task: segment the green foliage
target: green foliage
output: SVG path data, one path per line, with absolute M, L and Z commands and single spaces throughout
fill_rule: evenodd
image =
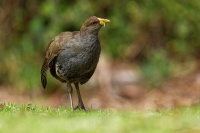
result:
M 170 76 L 171 68 L 172 70 L 173 62 L 166 56 L 166 52 L 161 50 L 153 53 L 148 53 L 147 60 L 142 66 L 142 72 L 143 76 L 147 81 L 150 85 L 158 85 L 165 79 Z
M 160 82 L 167 74 L 167 78 L 174 71 L 172 67 L 174 61 L 176 65 L 183 60 L 199 58 L 200 40 L 199 36 L 200 32 L 200 27 L 199 23 L 200 19 L 200 2 L 197 0 L 174 0 L 170 1 L 166 0 L 154 0 L 153 2 L 149 0 L 140 0 L 130 1 L 126 0 L 122 1 L 118 0 L 113 1 L 109 0 L 104 1 L 98 0 L 94 1 L 90 0 L 83 1 L 81 0 L 73 1 L 55 0 L 57 1 L 47 0 L 24 1 L 2 0 L 0 3 L 1 16 L 0 14 L 0 52 L 0 71 L 0 83 L 15 85 L 17 84 L 22 85 L 27 88 L 36 88 L 40 86 L 39 75 L 45 49 L 50 41 L 54 36 L 63 31 L 69 31 L 78 30 L 83 22 L 90 16 L 95 15 L 99 17 L 111 19 L 111 23 L 107 24 L 105 29 L 101 30 L 100 36 L 104 52 L 114 59 L 123 59 L 126 52 L 136 45 L 143 46 L 142 52 L 137 55 L 136 60 L 140 60 L 144 76 L 145 77 L 155 77 L 152 82 Z M 128 56 L 130 60 L 135 60 L 135 55 L 130 52 Z M 170 62 L 168 69 L 167 67 L 166 62 Z M 155 64 L 160 66 L 155 68 Z M 161 58 L 161 63 L 159 58 Z
M 183 108 L 179 108 L 166 110 L 150 111 L 134 111 L 136 110 L 128 111 L 114 111 L 110 110 L 106 111 L 100 110 L 94 110 L 83 112 L 78 110 L 73 112 L 69 110 L 64 109 L 63 107 L 55 109 L 51 108 L 40 108 L 33 105 L 22 105 L 22 106 L 11 104 L 6 104 L 0 108 L 0 132 L 3 133 L 11 132 L 20 133 L 24 132 L 35 133 L 35 132 L 42 133 L 56 133 L 54 132 L 64 133 L 68 132 L 75 133 L 86 133 L 90 132 L 95 133 L 108 133 L 112 132 L 119 133 L 125 132 L 127 133 L 131 132 L 142 133 L 177 133 L 188 132 L 196 133 L 200 132 L 199 125 L 200 127 L 200 120 L 199 118 L 200 114 L 200 110 L 199 106 L 195 107 Z

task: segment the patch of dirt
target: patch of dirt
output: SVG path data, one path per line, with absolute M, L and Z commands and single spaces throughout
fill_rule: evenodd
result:
M 81 91 L 84 103 L 87 108 L 92 109 L 148 109 L 169 108 L 173 108 L 179 106 L 189 106 L 193 105 L 200 104 L 200 73 L 195 73 L 189 75 L 185 77 L 174 79 L 163 84 L 158 88 L 151 90 L 145 88 L 144 86 L 136 84 L 132 84 L 121 86 L 117 91 L 113 88 L 106 91 L 101 89 L 82 89 Z M 62 89 L 57 89 L 57 91 L 47 96 L 41 94 L 37 94 L 33 95 L 30 93 L 22 94 L 18 94 L 13 91 L 12 92 L 12 88 L 6 88 L 2 85 L 0 88 L 0 100 L 1 106 L 5 101 L 5 103 L 9 102 L 17 104 L 35 104 L 39 106 L 49 107 L 57 107 L 62 106 L 69 107 L 69 98 L 66 90 Z M 74 101 L 77 105 L 77 98 L 75 90 L 74 92 Z M 42 93 L 46 93 L 44 89 Z

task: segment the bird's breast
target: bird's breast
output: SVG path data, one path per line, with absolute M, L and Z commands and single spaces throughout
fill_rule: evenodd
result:
M 71 79 L 78 78 L 87 73 L 94 70 L 99 60 L 99 57 L 101 49 L 101 48 L 98 42 L 95 44 L 90 46 L 84 47 L 74 47 L 70 49 L 66 49 L 61 52 L 57 58 L 56 65 L 56 71 L 57 75 L 63 79 Z
M 87 47 L 83 50 L 84 51 L 77 56 L 77 60 L 80 60 L 76 63 L 80 62 L 81 72 L 79 73 L 84 73 L 88 71 L 89 71 L 95 67 L 96 67 L 97 62 L 98 63 L 100 52 L 101 50 L 100 45 L 94 45 L 90 47 Z

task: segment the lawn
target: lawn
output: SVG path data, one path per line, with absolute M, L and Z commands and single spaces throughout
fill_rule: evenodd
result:
M 162 109 L 155 111 L 149 110 L 144 111 L 132 110 L 127 111 L 105 110 L 91 110 L 84 112 L 78 110 L 73 112 L 69 109 L 63 107 L 59 108 L 45 108 L 37 107 L 33 105 L 16 105 L 10 103 L 6 104 L 2 104 L 0 107 L 0 133 L 71 133 L 69 132 L 76 133 L 130 133 L 128 132 L 135 133 L 200 133 L 200 106 L 178 108 L 167 110 Z

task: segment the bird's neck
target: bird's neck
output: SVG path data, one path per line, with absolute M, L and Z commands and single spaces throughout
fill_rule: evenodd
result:
M 81 32 L 80 35 L 81 40 L 83 44 L 89 44 L 87 45 L 94 43 L 98 40 L 98 33 L 95 34 L 93 33 L 94 34 Z

